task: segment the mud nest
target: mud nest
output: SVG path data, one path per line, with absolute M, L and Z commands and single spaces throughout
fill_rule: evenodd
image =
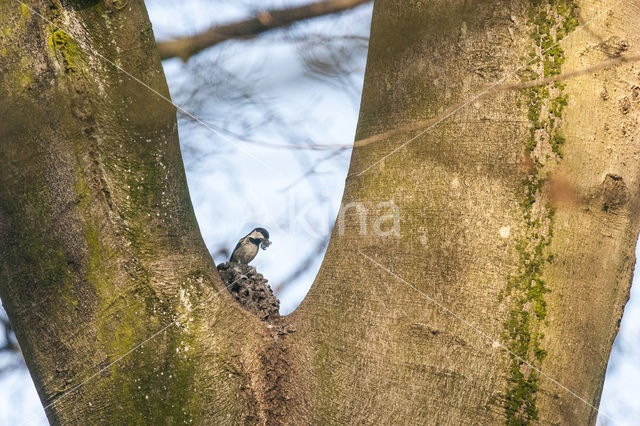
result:
M 241 305 L 264 321 L 271 321 L 279 318 L 279 301 L 274 294 L 267 281 L 254 267 L 244 264 L 230 262 L 218 265 L 218 270 L 224 284 L 229 291 Z

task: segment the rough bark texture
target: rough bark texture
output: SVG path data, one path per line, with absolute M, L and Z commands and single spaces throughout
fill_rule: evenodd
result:
M 223 283 L 227 289 L 239 303 L 263 321 L 273 321 L 279 319 L 279 301 L 273 292 L 267 281 L 262 274 L 257 272 L 255 267 L 240 263 L 230 262 L 218 265 L 218 270 Z
M 30 6 L 52 22 L 45 21 L 28 8 L 12 0 L 0 1 L 2 29 L 0 55 L 1 80 L 0 165 L 0 293 L 51 423 L 105 422 L 113 424 L 208 422 L 216 418 L 235 423 L 261 416 L 252 393 L 262 379 L 264 346 L 272 334 L 256 318 L 237 308 L 231 295 L 223 288 L 214 265 L 202 241 L 188 195 L 177 135 L 174 107 L 103 59 L 102 55 L 162 95 L 169 96 L 148 17 L 142 1 L 116 2 L 30 2 Z M 130 350 L 176 320 L 175 324 L 127 355 Z M 74 391 L 88 377 L 91 381 Z
M 638 66 L 623 64 L 556 85 L 499 93 L 464 108 L 361 175 L 364 170 L 419 133 L 414 131 L 355 149 L 342 205 L 359 200 L 376 213 L 377 202 L 394 201 L 402 212 L 401 237 L 361 236 L 356 212 L 343 237 L 335 230 L 320 272 L 308 296 L 290 319 L 299 325 L 293 343 L 303 357 L 295 376 L 311 369 L 316 380 L 309 384 L 311 418 L 351 423 L 404 424 L 523 424 L 531 422 L 566 424 L 594 423 L 595 410 L 471 328 L 472 324 L 597 408 L 609 352 L 629 289 L 638 224 Z M 380 0 L 375 3 L 370 47 L 357 138 L 362 139 L 434 117 L 451 106 L 470 98 L 532 59 L 539 59 L 508 79 L 513 84 L 590 66 L 624 53 L 637 54 L 640 40 L 631 22 L 638 22 L 638 8 L 624 2 L 591 23 L 592 31 L 577 32 L 559 46 L 553 44 L 578 26 L 576 6 L 586 22 L 615 2 L 397 2 Z M 360 254 L 358 249 L 467 321 L 462 322 Z
M 629 289 L 638 224 L 638 68 L 628 62 L 562 83 L 497 94 L 471 104 L 361 174 L 417 133 L 395 134 L 354 150 L 343 202 L 363 202 L 370 218 L 388 214 L 378 203 L 393 201 L 401 213 L 400 235 L 378 236 L 369 222 L 365 236 L 353 209 L 345 214 L 347 225 L 335 229 L 324 263 L 307 298 L 292 315 L 271 323 L 262 322 L 238 305 L 224 288 L 200 237 L 188 196 L 177 138 L 175 112 L 170 105 L 106 61 L 97 51 L 166 97 L 168 93 L 142 1 L 32 2 L 33 7 L 54 23 L 48 23 L 12 0 L 0 0 L 0 117 L 0 293 L 52 423 L 105 422 L 109 423 L 290 424 L 459 424 L 594 423 L 596 413 L 576 395 L 597 407 L 608 355 Z M 375 5 L 370 49 L 357 139 L 362 139 L 429 118 L 477 93 L 530 59 L 535 61 L 508 79 L 515 83 L 550 76 L 636 51 L 640 38 L 634 26 L 640 17 L 633 3 L 622 3 L 558 46 L 553 43 L 578 26 L 577 12 L 587 21 L 615 2 L 378 1 Z M 567 392 L 535 369 L 540 369 L 576 394 Z M 516 358 L 485 336 L 501 341 Z

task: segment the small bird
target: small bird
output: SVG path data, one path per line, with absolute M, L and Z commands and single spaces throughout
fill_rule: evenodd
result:
M 266 229 L 258 227 L 253 230 L 239 241 L 233 251 L 230 258 L 230 262 L 245 264 L 247 264 L 255 258 L 260 247 L 264 250 L 272 243 L 269 240 L 269 234 Z

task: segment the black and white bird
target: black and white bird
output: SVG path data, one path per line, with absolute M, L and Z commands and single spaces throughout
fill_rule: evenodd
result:
M 233 251 L 230 258 L 230 262 L 245 264 L 247 264 L 255 258 L 260 247 L 264 250 L 272 243 L 269 240 L 269 234 L 266 229 L 258 227 L 253 230 L 239 241 Z

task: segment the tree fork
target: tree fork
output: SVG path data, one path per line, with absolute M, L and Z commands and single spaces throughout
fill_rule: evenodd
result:
M 169 95 L 143 1 L 39 1 L 21 5 L 14 0 L 1 0 L 0 89 L 4 95 L 0 107 L 0 294 L 52 424 L 107 420 L 112 423 L 244 423 L 468 423 L 593 423 L 608 355 L 628 293 L 638 229 L 640 167 L 635 152 L 638 112 L 636 63 L 623 63 L 547 86 L 529 87 L 474 101 L 419 136 L 413 128 L 477 94 L 536 56 L 535 65 L 511 76 L 514 85 L 601 63 L 624 53 L 636 55 L 638 10 L 630 3 L 579 1 L 580 14 L 594 31 L 575 31 L 573 2 L 376 1 L 357 140 L 380 134 L 388 136 L 354 149 L 342 204 L 357 202 L 375 211 L 380 202 L 393 201 L 402 214 L 400 236 L 361 235 L 358 218 L 348 211 L 343 234 L 335 229 L 317 279 L 300 307 L 280 323 L 263 323 L 236 304 L 225 289 L 202 241 L 188 195 L 176 129 L 175 109 L 164 99 Z M 556 50 L 554 40 L 562 30 L 573 35 Z

